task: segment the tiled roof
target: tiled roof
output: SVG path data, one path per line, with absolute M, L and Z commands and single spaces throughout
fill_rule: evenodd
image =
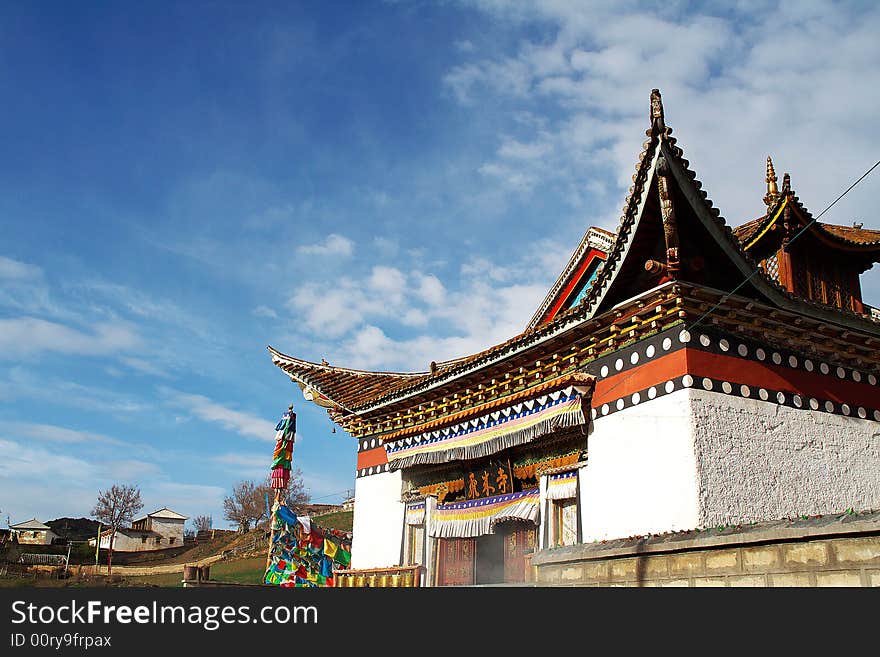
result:
M 312 388 L 337 406 L 351 413 L 360 414 L 445 381 L 455 379 L 564 335 L 608 310 L 603 302 L 627 253 L 638 224 L 643 196 L 660 158 L 665 157 L 676 165 L 677 172 L 669 174 L 691 189 L 704 222 L 717 237 L 719 243 L 737 264 L 744 276 L 756 278 L 755 284 L 772 301 L 792 310 L 814 314 L 821 320 L 844 324 L 856 323 L 860 329 L 873 323 L 864 316 L 805 300 L 790 293 L 763 273 L 743 245 L 744 236 L 752 236 L 768 217 L 758 218 L 734 230 L 729 227 L 709 198 L 671 134 L 673 130 L 665 126 L 661 105 L 658 114 L 654 114 L 633 177 L 634 183 L 626 200 L 618 228 L 603 267 L 580 302 L 544 324 L 534 325 L 506 341 L 466 357 L 433 365 L 432 371 L 404 373 L 364 371 L 313 363 L 289 356 L 269 347 L 273 362 L 305 389 Z M 846 230 L 837 237 L 852 241 L 873 239 L 874 231 L 862 231 L 857 235 Z M 579 246 L 565 270 L 570 269 L 579 251 Z M 659 92 L 652 93 L 652 107 L 655 94 L 659 106 Z M 812 219 L 807 210 L 801 209 L 805 217 Z M 801 208 L 796 196 L 791 199 Z
M 820 231 L 834 240 L 844 242 L 850 245 L 880 247 L 880 231 L 854 227 L 817 222 L 813 225 Z M 734 234 L 741 244 L 746 245 L 763 227 L 769 216 L 765 215 L 747 222 L 733 229 Z
M 50 530 L 52 529 L 34 518 L 33 519 L 19 523 L 8 526 L 14 530 Z
M 430 372 L 401 373 L 358 370 L 310 362 L 281 353 L 270 346 L 268 350 L 272 356 L 273 363 L 283 370 L 304 389 L 313 389 L 343 409 L 350 410 L 374 398 L 406 386 L 406 384 L 422 380 L 430 376 Z
M 880 231 L 860 228 L 819 223 L 821 229 L 839 239 L 853 244 L 875 246 L 880 247 Z
M 736 237 L 742 244 L 746 244 L 758 231 L 760 229 L 767 218 L 767 216 L 765 215 L 747 222 L 737 227 L 733 228 L 733 232 Z

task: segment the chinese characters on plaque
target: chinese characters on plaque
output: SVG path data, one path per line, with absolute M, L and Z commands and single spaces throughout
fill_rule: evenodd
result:
M 484 464 L 482 468 L 466 472 L 464 480 L 466 499 L 474 499 L 506 494 L 513 492 L 513 478 L 509 460 L 494 460 Z

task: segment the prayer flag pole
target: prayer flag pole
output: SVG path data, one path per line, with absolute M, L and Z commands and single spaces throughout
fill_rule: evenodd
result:
M 267 573 L 270 566 L 277 521 L 277 512 L 289 483 L 292 458 L 293 445 L 295 441 L 296 425 L 296 417 L 292 402 L 276 426 L 276 442 L 273 457 L 271 476 L 271 487 L 275 491 L 274 502 L 269 516 L 270 528 L 267 552 L 266 569 Z

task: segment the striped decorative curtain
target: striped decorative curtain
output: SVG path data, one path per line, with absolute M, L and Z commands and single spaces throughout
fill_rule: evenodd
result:
M 484 457 L 508 448 L 528 443 L 557 430 L 586 424 L 589 416 L 584 411 L 585 402 L 580 388 L 571 386 L 516 403 L 454 425 L 385 443 L 390 469 L 399 469 L 418 464 L 429 464 L 447 462 L 453 460 L 469 460 Z
M 425 502 L 421 502 L 408 504 L 406 508 L 405 521 L 407 525 L 422 525 L 425 521 Z
M 577 494 L 578 470 L 570 471 L 549 475 L 547 485 L 546 497 L 552 500 L 574 498 Z
M 539 489 L 530 490 L 463 502 L 438 505 L 432 515 L 429 532 L 432 537 L 447 538 L 451 537 L 462 538 L 479 536 L 492 533 L 495 524 L 504 520 L 516 519 L 537 522 L 539 511 Z

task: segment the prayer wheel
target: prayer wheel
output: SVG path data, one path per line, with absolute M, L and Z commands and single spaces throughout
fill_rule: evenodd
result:
M 390 586 L 390 582 L 391 576 L 390 574 L 383 574 L 378 577 L 378 586 L 386 588 Z
M 183 572 L 184 580 L 189 581 L 198 581 L 198 567 L 193 565 L 184 565 Z
M 408 570 L 402 574 L 402 580 L 403 586 L 409 587 L 413 587 L 413 570 Z
M 402 578 L 400 574 L 398 573 L 390 575 L 390 587 L 400 587 Z
M 354 586 L 357 587 L 363 587 L 366 585 L 365 576 L 363 575 L 356 575 L 354 578 Z

